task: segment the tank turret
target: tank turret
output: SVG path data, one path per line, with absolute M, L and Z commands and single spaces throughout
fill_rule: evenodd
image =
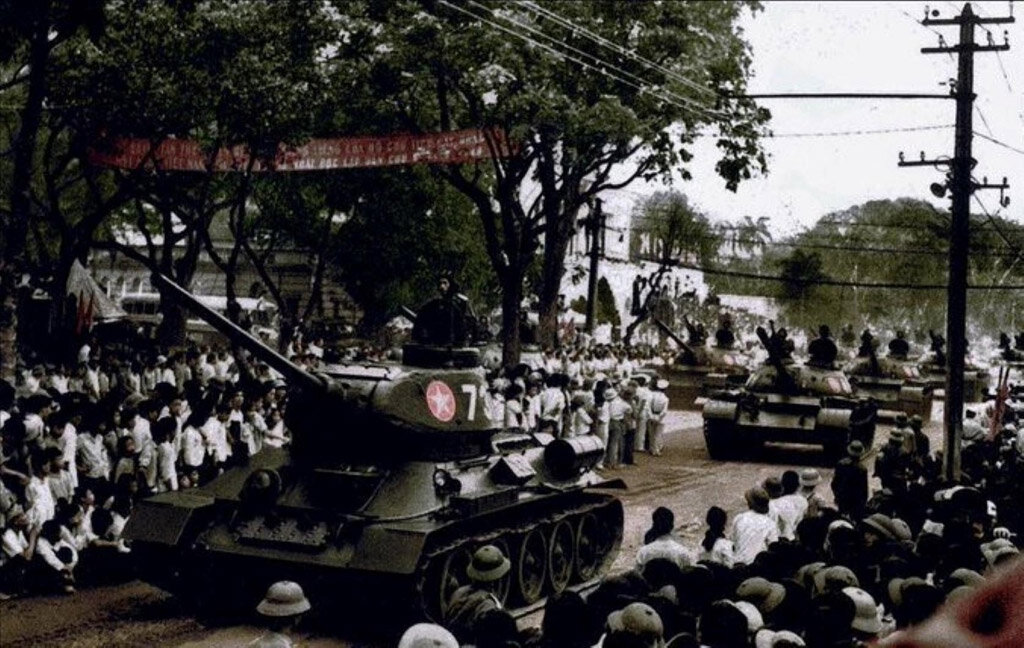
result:
M 659 318 L 651 318 L 658 329 L 677 344 L 681 351 L 671 364 L 661 365 L 656 368 L 658 374 L 670 382 L 667 391 L 672 409 L 699 409 L 705 396 L 713 391 L 742 385 L 749 376 L 746 357 L 731 347 L 718 345 L 708 348 L 702 342 L 699 346 L 686 341 Z M 688 328 L 693 328 L 687 320 Z
M 514 565 L 499 592 L 513 608 L 597 577 L 610 567 L 623 537 L 623 504 L 611 494 L 591 489 L 622 487 L 592 471 L 604 452 L 599 438 L 556 439 L 544 434 L 506 433 L 489 416 L 487 384 L 478 349 L 458 345 L 464 340 L 452 337 L 437 345 L 432 333 L 405 347 L 401 364 L 329 365 L 315 372 L 306 371 L 203 304 L 174 282 L 159 276 L 153 280 L 166 296 L 180 301 L 236 344 L 281 374 L 290 385 L 285 418 L 294 440 L 290 450 L 266 448 L 251 458 L 236 460 L 223 474 L 197 489 L 159 494 L 138 504 L 125 530 L 144 579 L 209 607 L 229 604 L 248 610 L 275 580 L 293 580 L 324 600 L 339 600 L 368 619 L 385 614 L 391 628 L 399 617 L 443 619 L 451 592 L 465 581 L 469 556 L 481 544 L 497 544 Z

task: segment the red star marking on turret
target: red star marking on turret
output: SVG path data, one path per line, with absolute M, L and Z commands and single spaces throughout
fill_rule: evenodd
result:
M 443 422 L 448 422 L 454 417 L 456 409 L 456 404 L 454 394 L 446 383 L 439 381 L 433 381 L 427 386 L 426 395 L 426 402 L 431 413 L 435 418 Z

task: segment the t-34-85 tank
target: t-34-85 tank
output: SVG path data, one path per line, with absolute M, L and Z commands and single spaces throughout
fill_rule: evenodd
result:
M 420 343 L 405 346 L 402 365 L 332 366 L 314 374 L 297 366 L 216 313 L 204 308 L 188 292 L 163 277 L 153 280 L 236 343 L 285 376 L 291 385 L 285 417 L 294 439 L 291 450 L 267 448 L 198 489 L 158 494 L 138 504 L 125 531 L 146 580 L 190 599 L 201 598 L 203 606 L 229 602 L 251 610 L 269 584 L 281 579 L 299 582 L 317 601 L 336 600 L 357 606 L 317 608 L 356 610 L 384 603 L 389 624 L 398 624 L 402 616 L 441 619 L 451 593 L 464 582 L 470 554 L 481 544 L 499 545 L 513 565 L 499 591 L 513 609 L 598 576 L 609 568 L 622 541 L 623 507 L 618 498 L 591 487 L 620 487 L 622 482 L 605 482 L 592 470 L 605 451 L 597 436 L 558 441 L 542 435 L 504 434 L 485 414 L 486 383 L 477 348 Z M 420 312 L 432 312 L 433 324 L 420 330 L 454 330 L 443 322 L 459 310 L 432 303 Z
M 829 458 L 837 458 L 851 439 L 861 440 L 868 448 L 873 441 L 878 407 L 867 399 L 856 399 L 846 375 L 834 366 L 835 353 L 833 343 L 831 359 L 813 356 L 806 365 L 795 364 L 789 357 L 784 338 L 774 331 L 771 338 L 763 327 L 757 327 L 757 334 L 769 355 L 764 365 L 756 369 L 742 389 L 721 391 L 711 395 L 703 407 L 704 435 L 709 455 L 713 458 L 731 458 L 757 448 L 766 442 L 778 442 L 821 445 Z
M 931 346 L 931 351 L 921 357 L 918 365 L 922 378 L 935 389 L 935 397 L 944 399 L 947 368 L 947 357 L 944 349 L 946 341 L 942 335 L 930 330 Z M 991 375 L 988 370 L 973 363 L 969 358 L 965 358 L 964 375 L 964 401 L 969 402 L 981 402 L 990 386 Z
M 655 325 L 679 346 L 680 351 L 672 363 L 657 367 L 658 374 L 669 381 L 668 395 L 671 408 L 688 410 L 701 408 L 701 397 L 718 390 L 743 386 L 750 374 L 746 357 L 735 348 L 733 343 L 718 342 L 709 348 L 695 327 L 687 320 L 686 325 L 691 334 L 690 342 L 685 341 L 660 319 L 652 318 Z

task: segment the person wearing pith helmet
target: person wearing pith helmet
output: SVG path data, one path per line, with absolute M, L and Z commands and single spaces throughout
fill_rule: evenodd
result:
M 497 593 L 503 579 L 509 573 L 511 562 L 496 545 L 483 545 L 475 551 L 466 570 L 466 575 L 470 582 L 455 590 L 443 613 L 444 620 L 443 624 L 463 643 L 472 639 L 475 623 L 486 611 L 503 609 L 503 603 Z
M 295 645 L 289 635 L 293 633 L 303 614 L 311 609 L 311 605 L 299 584 L 291 581 L 280 581 L 271 585 L 263 599 L 256 608 L 269 628 L 267 632 L 250 645 L 259 648 L 291 648 Z

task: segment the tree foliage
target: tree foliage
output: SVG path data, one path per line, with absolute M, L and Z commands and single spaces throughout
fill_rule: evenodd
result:
M 500 128 L 515 147 L 512 154 L 487 164 L 439 169 L 439 174 L 473 201 L 485 234 L 489 258 L 502 285 L 506 361 L 517 355 L 519 311 L 523 293 L 522 281 L 535 256 L 542 256 L 542 281 L 539 292 L 542 338 L 554 340 L 558 295 L 568 241 L 576 230 L 578 212 L 588 199 L 610 188 L 624 186 L 635 180 L 667 177 L 685 166 L 692 156 L 689 149 L 701 127 L 718 128 L 722 158 L 717 167 L 730 188 L 764 167 L 765 160 L 757 141 L 769 114 L 748 100 L 724 98 L 743 93 L 750 65 L 749 48 L 735 25 L 742 11 L 757 8 L 756 3 L 635 3 L 625 12 L 619 2 L 459 3 L 423 3 L 412 0 L 395 0 L 384 3 L 338 3 L 338 9 L 353 18 L 345 43 L 372 43 L 364 50 L 382 120 L 416 132 L 464 128 Z M 610 49 L 584 34 L 583 29 L 622 47 Z M 614 174 L 627 159 L 633 165 L 624 178 Z M 657 70 L 644 66 L 636 55 L 659 62 Z M 592 61 L 589 70 L 568 57 Z M 625 74 L 601 73 L 616 67 Z
M 676 261 L 700 264 L 711 264 L 716 258 L 723 238 L 706 216 L 695 209 L 681 192 L 675 191 L 658 192 L 639 201 L 633 208 L 630 232 L 630 257 L 649 259 L 666 265 Z

